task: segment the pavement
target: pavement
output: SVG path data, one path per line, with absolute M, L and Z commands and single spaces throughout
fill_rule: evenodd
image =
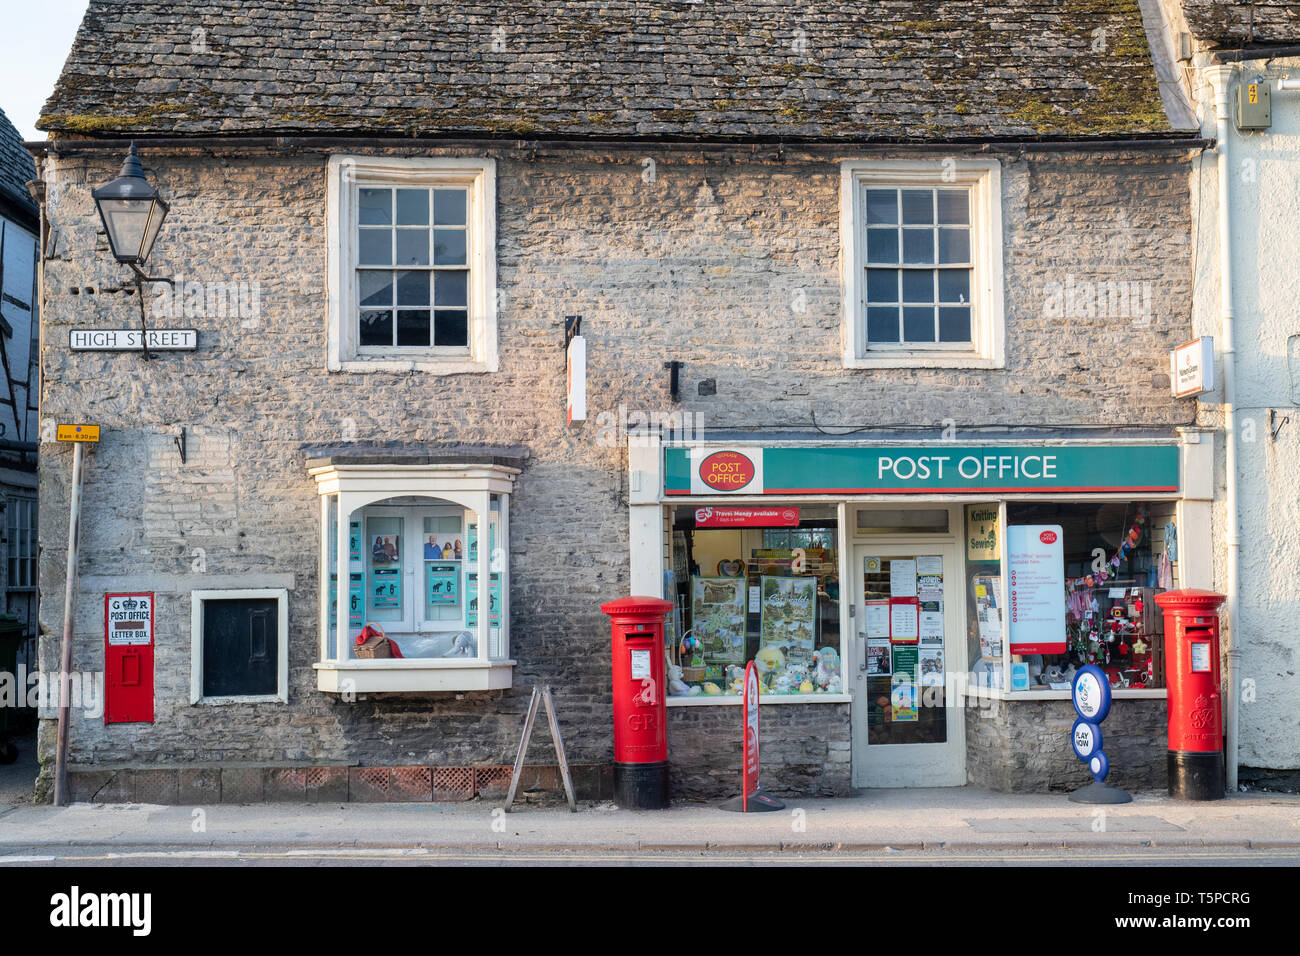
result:
M 606 803 L 584 803 L 573 813 L 565 806 L 518 805 L 506 814 L 498 801 L 457 804 L 267 804 L 199 807 L 128 804 L 76 804 L 61 808 L 27 805 L 0 806 L 0 865 L 66 858 L 74 848 L 93 848 L 98 856 L 181 854 L 192 861 L 257 850 L 313 857 L 380 851 L 388 856 L 446 851 L 462 853 L 511 851 L 668 853 L 726 851 L 811 855 L 872 851 L 979 851 L 1088 848 L 1202 851 L 1209 847 L 1216 859 L 1253 851 L 1300 859 L 1300 794 L 1234 794 L 1221 801 L 1201 803 L 1176 802 L 1163 794 L 1137 794 L 1129 805 L 1098 807 L 1070 803 L 1064 795 L 1016 795 L 966 787 L 941 789 L 867 790 L 847 798 L 787 800 L 783 812 L 735 814 L 707 804 L 681 804 L 662 811 L 627 811 Z

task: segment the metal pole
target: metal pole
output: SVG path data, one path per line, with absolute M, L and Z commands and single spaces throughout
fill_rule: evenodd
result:
M 54 806 L 64 806 L 67 801 L 67 756 L 70 715 L 70 677 L 72 665 L 74 598 L 76 583 L 83 463 L 83 442 L 76 442 L 74 446 L 67 560 L 65 578 L 64 622 L 59 679 L 59 708 L 56 752 Z

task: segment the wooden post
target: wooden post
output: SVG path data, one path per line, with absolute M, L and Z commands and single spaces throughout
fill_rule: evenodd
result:
M 70 716 L 70 693 L 76 580 L 79 539 L 79 525 L 83 464 L 83 445 L 77 441 L 74 445 L 67 560 L 65 578 L 64 623 L 59 678 L 59 706 L 56 749 L 54 806 L 64 806 L 68 800 L 67 771 L 67 758 Z

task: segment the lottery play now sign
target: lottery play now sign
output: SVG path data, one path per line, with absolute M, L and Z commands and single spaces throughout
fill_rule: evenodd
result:
M 1101 443 L 1041 445 L 967 445 L 937 443 L 921 446 L 797 446 L 667 447 L 664 453 L 666 495 L 754 495 L 911 493 L 1072 492 L 1177 492 L 1180 486 L 1178 446 L 1174 444 Z

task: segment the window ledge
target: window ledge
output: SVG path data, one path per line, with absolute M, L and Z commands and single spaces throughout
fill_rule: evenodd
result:
M 203 697 L 192 703 L 193 706 L 217 706 L 247 704 L 287 704 L 287 698 L 272 694 L 272 695 L 229 696 Z
M 852 702 L 852 696 L 845 694 L 834 694 L 825 693 L 819 694 L 760 695 L 760 705 L 775 704 L 839 704 Z M 744 699 L 739 695 L 692 695 L 690 696 L 670 696 L 665 700 L 668 707 L 695 706 L 740 706 Z
M 490 661 L 467 660 L 421 659 L 402 659 L 361 660 L 317 662 L 313 666 L 317 672 L 318 690 L 329 693 L 362 693 L 496 690 L 511 688 L 514 660 Z
M 939 353 L 926 351 L 908 352 L 899 352 L 882 353 L 863 357 L 844 358 L 845 368 L 869 369 L 890 368 L 957 368 L 980 369 L 1000 369 L 1005 367 L 1005 361 L 997 358 L 991 358 L 971 353 Z
M 1067 690 L 1012 691 L 1002 689 L 968 688 L 965 693 L 968 698 L 994 699 L 1012 701 L 1049 701 L 1054 700 L 1071 701 L 1071 692 Z M 1167 695 L 1167 688 L 1112 688 L 1112 698 L 1117 699 L 1165 699 Z
M 443 359 L 377 358 L 358 358 L 342 361 L 332 361 L 327 364 L 329 372 L 352 373 L 384 373 L 393 374 L 413 372 L 422 372 L 440 374 L 465 374 L 494 372 L 498 370 L 494 363 L 475 361 L 457 357 Z

